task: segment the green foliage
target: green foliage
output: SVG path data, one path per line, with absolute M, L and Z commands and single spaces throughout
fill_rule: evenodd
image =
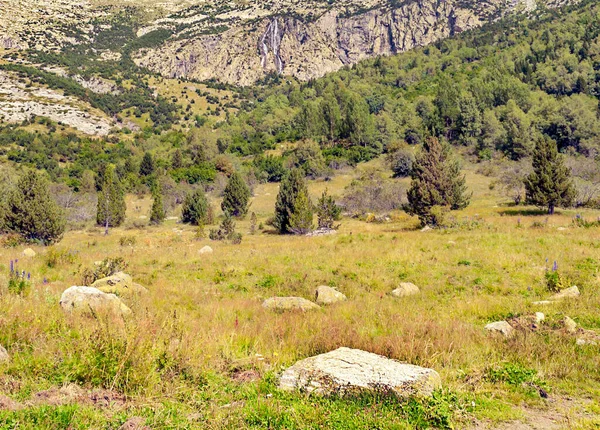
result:
M 318 228 L 323 228 L 330 229 L 340 227 L 335 225 L 335 221 L 339 221 L 341 218 L 341 207 L 338 206 L 332 196 L 328 195 L 328 190 L 326 189 L 318 200 L 315 206 L 318 220 Z
M 488 368 L 485 373 L 485 378 L 492 383 L 496 383 L 500 382 L 515 386 L 519 386 L 524 383 L 533 383 L 537 385 L 543 385 L 537 376 L 537 372 L 535 370 L 526 368 L 518 364 L 512 363 L 504 363 L 504 365 Z
M 98 194 L 97 214 L 96 221 L 98 225 L 107 227 L 116 227 L 121 225 L 125 219 L 126 206 L 124 194 L 121 184 L 115 172 L 114 166 L 110 165 L 105 168 L 101 190 Z
M 446 210 L 455 210 L 465 208 L 469 203 L 470 197 L 466 192 L 465 177 L 461 176 L 460 165 L 450 158 L 450 149 L 448 145 L 440 143 L 437 138 L 430 138 L 424 144 L 423 149 L 416 159 L 413 168 L 411 187 L 408 192 L 408 205 L 407 210 L 409 214 L 418 216 L 423 226 L 428 225 L 436 226 L 441 224 L 441 217 Z
M 141 176 L 146 177 L 152 175 L 155 171 L 155 164 L 154 160 L 152 156 L 149 152 L 146 152 L 143 157 L 140 166 L 140 170 L 139 172 Z
M 538 140 L 533 156 L 533 171 L 524 181 L 526 192 L 526 199 L 528 203 L 541 207 L 546 207 L 549 214 L 553 214 L 556 207 L 566 207 L 573 203 L 575 196 L 575 189 L 572 183 L 570 170 L 566 167 L 562 158 L 558 153 L 556 143 L 550 139 L 545 137 Z
M 127 264 L 122 257 L 114 257 L 116 258 L 107 257 L 98 264 L 93 266 L 93 268 L 86 268 L 81 272 L 82 281 L 82 285 L 90 285 L 97 280 L 113 275 L 118 272 L 126 270 Z
M 55 247 L 51 247 L 47 252 L 45 258 L 46 264 L 48 268 L 54 268 L 64 264 L 65 265 L 73 265 L 77 260 L 77 251 L 63 250 L 58 249 Z
M 127 246 L 131 247 L 135 246 L 137 242 L 137 238 L 134 236 L 123 236 L 119 238 L 119 244 L 122 248 Z
M 209 233 L 209 238 L 212 240 L 231 240 L 233 244 L 240 244 L 242 240 L 242 234 L 235 232 L 236 225 L 233 216 L 226 212 L 225 211 L 225 216 L 221 224 L 218 229 L 211 229 Z
M 307 186 L 304 180 L 303 173 L 300 169 L 292 169 L 282 180 L 276 202 L 273 224 L 280 234 L 285 234 L 292 233 L 292 217 L 295 213 L 295 220 L 297 223 L 296 228 L 305 228 L 307 221 L 309 210 L 311 213 L 311 224 L 312 222 L 312 208 L 310 208 L 310 203 Z M 302 195 L 303 205 L 301 209 L 301 213 L 296 211 L 297 201 L 300 195 Z
M 210 206 L 202 189 L 198 188 L 194 192 L 188 193 L 183 203 L 181 218 L 183 222 L 198 226 L 210 224 L 213 222 L 213 216 L 212 209 Z
M 238 172 L 234 172 L 230 177 L 224 191 L 223 200 L 221 204 L 221 207 L 224 213 L 229 214 L 234 217 L 243 217 L 247 214 L 249 205 L 249 200 L 251 196 L 251 192 L 249 188 L 242 177 Z
M 40 173 L 30 171 L 22 176 L 15 187 L 9 191 L 6 199 L 3 224 L 6 230 L 20 235 L 24 240 L 48 245 L 60 241 L 65 231 L 66 221 L 63 212 L 52 198 L 49 191 L 47 182 Z
M 308 190 L 305 188 L 301 188 L 295 200 L 294 209 L 290 217 L 290 231 L 295 234 L 303 235 L 308 233 L 313 230 L 313 205 L 308 194 Z
M 166 217 L 166 213 L 164 207 L 161 188 L 160 186 L 156 186 L 153 192 L 153 202 L 151 210 L 150 219 L 150 223 L 154 225 L 158 225 L 163 223 Z
M 556 270 L 549 270 L 545 272 L 546 287 L 549 291 L 554 293 L 558 292 L 563 289 L 567 288 L 571 286 L 569 280 L 562 275 Z

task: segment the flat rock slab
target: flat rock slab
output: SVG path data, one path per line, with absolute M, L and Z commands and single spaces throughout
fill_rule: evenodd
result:
M 399 287 L 392 291 L 391 295 L 395 297 L 404 297 L 409 296 L 416 295 L 420 293 L 420 290 L 415 284 L 411 283 L 400 283 Z
M 146 288 L 134 282 L 131 276 L 122 272 L 118 272 L 111 276 L 99 279 L 94 282 L 90 287 L 96 288 L 106 293 L 110 293 L 120 295 L 135 293 L 139 294 L 149 292 Z
M 580 296 L 580 292 L 577 286 L 572 286 L 572 287 L 564 289 L 554 295 L 549 299 L 553 301 L 554 301 L 573 298 L 576 298 Z
M 336 303 L 341 301 L 345 301 L 347 298 L 344 294 L 340 292 L 336 289 L 328 286 L 318 286 L 316 290 L 316 300 L 317 304 L 324 305 Z
M 434 390 L 441 388 L 441 379 L 438 373 L 434 370 L 400 362 L 375 354 L 356 349 L 342 347 L 330 352 L 299 361 L 283 373 L 280 379 L 279 388 L 286 391 L 299 390 L 320 395 L 326 395 L 337 394 L 344 395 L 367 391 L 392 392 L 401 397 L 418 396 L 430 396 Z
M 299 297 L 273 297 L 265 300 L 262 305 L 265 308 L 278 311 L 300 310 L 305 311 L 321 308 L 318 305 L 306 299 Z
M 514 333 L 514 328 L 506 321 L 496 321 L 498 322 L 493 322 L 486 325 L 485 328 L 488 331 L 494 333 L 499 333 L 506 337 L 511 337 Z
M 60 300 L 60 304 L 63 309 L 68 312 L 79 312 L 86 313 L 104 311 L 108 311 L 116 314 L 129 315 L 131 311 L 116 295 L 105 293 L 96 288 L 81 286 L 73 286 L 64 291 Z

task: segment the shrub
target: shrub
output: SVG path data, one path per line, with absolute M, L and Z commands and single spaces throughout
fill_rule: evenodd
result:
M 292 233 L 291 219 L 296 211 L 297 199 L 303 193 L 308 201 L 308 190 L 304 179 L 303 172 L 299 169 L 292 169 L 284 178 L 280 186 L 275 207 L 275 215 L 273 221 L 273 226 L 282 234 Z M 296 222 L 300 224 L 300 215 L 296 215 Z M 309 205 L 306 206 L 303 210 Z
M 51 197 L 46 180 L 38 173 L 32 171 L 25 174 L 18 182 L 15 188 L 10 191 L 6 203 L 6 208 L 4 216 L 4 225 L 6 230 L 18 234 L 26 241 L 37 242 L 47 245 L 60 241 L 65 231 L 66 221 L 63 212 Z
M 123 258 L 119 257 L 113 258 L 110 257 L 105 259 L 92 269 L 87 268 L 82 271 L 82 285 L 90 285 L 97 280 L 110 276 L 118 272 L 123 271 L 127 268 L 127 265 Z
M 197 190 L 187 195 L 184 201 L 182 209 L 182 222 L 191 224 L 196 226 L 210 224 L 213 222 L 213 214 L 210 206 L 202 189 L 197 189 Z
M 412 173 L 413 164 L 415 160 L 414 154 L 408 149 L 399 149 L 393 152 L 392 152 L 387 155 L 387 160 L 393 172 L 393 177 L 398 178 L 409 177 Z
M 347 187 L 341 200 L 341 205 L 345 211 L 353 215 L 363 215 L 370 212 L 379 213 L 383 213 L 402 208 L 404 199 L 405 192 L 403 187 L 399 182 L 387 179 L 382 179 L 376 172 L 369 172 L 359 180 L 354 181 Z
M 98 225 L 105 227 L 108 233 L 108 227 L 116 227 L 121 225 L 125 219 L 126 205 L 122 188 L 113 166 L 108 166 L 105 171 L 104 180 L 102 184 L 102 188 L 98 195 L 97 212 L 96 220 Z
M 318 228 L 325 228 L 330 229 L 339 227 L 339 225 L 334 227 L 334 222 L 340 220 L 341 216 L 341 208 L 337 205 L 332 197 L 328 195 L 328 190 L 326 189 L 323 193 L 321 197 L 317 202 L 316 206 L 315 206 L 317 214 L 318 220 Z
M 248 211 L 249 201 L 251 193 L 249 188 L 241 176 L 238 172 L 234 172 L 230 177 L 228 182 L 224 190 L 224 195 L 221 207 L 224 212 L 236 217 L 242 217 L 246 215 Z
M 135 246 L 135 245 L 137 242 L 137 238 L 134 236 L 122 236 L 121 238 L 120 236 L 119 242 L 120 246 L 124 247 L 127 246 Z

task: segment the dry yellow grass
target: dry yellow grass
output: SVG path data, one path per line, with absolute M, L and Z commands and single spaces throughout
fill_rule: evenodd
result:
M 34 248 L 38 255 L 31 260 L 21 256 L 22 248 L 0 250 L 0 271 L 5 274 L 9 260 L 19 258 L 19 267 L 34 274 L 34 285 L 29 295 L 22 298 L 7 294 L 3 282 L 0 300 L 2 333 L 0 340 L 13 356 L 0 379 L 1 390 L 15 398 L 25 398 L 28 393 L 67 381 L 77 381 L 87 387 L 100 386 L 128 394 L 132 400 L 130 413 L 141 413 L 156 427 L 250 427 L 260 410 L 283 421 L 268 421 L 276 428 L 334 426 L 326 417 L 348 407 L 347 421 L 354 414 L 349 403 L 315 405 L 301 396 L 263 400 L 273 387 L 266 381 L 295 360 L 343 346 L 356 347 L 440 371 L 446 388 L 468 404 L 454 419 L 465 425 L 473 418 L 492 423 L 547 414 L 557 417 L 559 427 L 592 428 L 598 424 L 600 361 L 597 346 L 576 346 L 575 338 L 558 329 L 558 322 L 567 314 L 582 326 L 600 332 L 600 228 L 574 228 L 571 218 L 578 212 L 569 210 L 549 218 L 510 207 L 489 186 L 489 179 L 469 172 L 468 180 L 474 192 L 473 205 L 455 216 L 463 226 L 441 231 L 419 232 L 416 220 L 400 212 L 391 223 L 371 224 L 345 218 L 337 235 L 316 238 L 279 236 L 266 230 L 250 236 L 248 220 L 238 221 L 238 230 L 245 235 L 241 245 L 195 239 L 196 229 L 167 221 L 163 226 L 140 229 L 113 229 L 108 237 L 98 228 L 68 233 L 56 249 L 74 254 L 74 260 L 49 268 L 46 263 L 50 249 Z M 62 313 L 57 303 L 62 290 L 81 283 L 81 270 L 107 257 L 123 257 L 128 264 L 127 272 L 151 291 L 145 296 L 124 298 L 134 315 L 125 321 L 69 317 Z M 349 297 L 349 301 L 309 313 L 273 313 L 260 307 L 263 299 L 270 296 L 291 295 L 312 299 L 316 285 L 336 286 Z M 520 333 L 510 340 L 492 338 L 482 329 L 486 323 L 516 315 L 529 315 L 536 311 L 546 312 L 545 330 Z M 540 307 L 532 304 L 549 296 L 543 275 L 552 262 L 582 290 L 581 299 Z M 262 223 L 272 213 L 278 185 L 258 185 L 252 205 Z M 530 384 L 511 383 L 511 375 L 531 371 L 556 403 L 544 401 Z M 335 196 L 352 179 L 350 174 L 335 177 L 333 181 L 310 183 L 311 194 L 316 197 L 327 186 Z M 402 281 L 413 282 L 422 288 L 419 296 L 395 300 L 387 294 Z M 156 413 L 172 409 L 182 414 L 199 413 L 207 420 L 199 423 L 162 420 Z M 263 378 L 263 382 L 236 383 L 231 378 L 237 369 L 255 369 Z M 148 214 L 150 200 L 131 199 L 128 213 L 131 219 Z M 506 379 L 489 380 L 490 369 L 504 369 L 508 362 L 513 367 Z M 136 237 L 135 246 L 120 246 L 121 237 Z M 580 212 L 587 219 L 596 219 L 600 212 L 588 210 Z M 220 406 L 242 401 L 247 406 L 224 410 Z M 213 255 L 197 253 L 206 244 L 214 249 Z M 367 413 L 359 423 L 379 422 Z M 373 413 L 385 415 L 385 406 L 374 406 Z M 78 422 L 102 422 L 95 415 Z M 152 403 L 152 414 L 142 408 Z

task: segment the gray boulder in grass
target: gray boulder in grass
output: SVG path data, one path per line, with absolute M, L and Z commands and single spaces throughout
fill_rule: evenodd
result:
M 416 295 L 420 293 L 420 289 L 414 284 L 413 283 L 403 282 L 404 283 L 400 283 L 399 287 L 392 291 L 390 295 L 397 297 L 404 297 L 409 296 Z
M 346 301 L 347 297 L 336 289 L 328 286 L 318 286 L 315 293 L 316 297 L 316 303 L 320 305 L 326 305 L 336 303 L 342 301 Z
M 299 297 L 272 297 L 265 300 L 262 305 L 264 308 L 276 311 L 286 311 L 297 310 L 306 311 L 321 308 L 318 305 L 306 299 Z
M 77 312 L 86 313 L 107 311 L 116 314 L 125 315 L 129 315 L 132 311 L 114 294 L 105 293 L 96 288 L 81 286 L 73 286 L 64 291 L 60 299 L 60 306 L 68 313 Z
M 333 351 L 305 359 L 298 362 L 286 370 L 280 377 L 279 388 L 288 391 L 295 390 L 322 395 L 338 394 L 343 395 L 353 394 L 364 391 L 393 392 L 399 397 L 422 396 L 431 396 L 434 390 L 441 388 L 441 377 L 435 370 L 399 362 L 376 354 L 356 349 L 342 347 Z

